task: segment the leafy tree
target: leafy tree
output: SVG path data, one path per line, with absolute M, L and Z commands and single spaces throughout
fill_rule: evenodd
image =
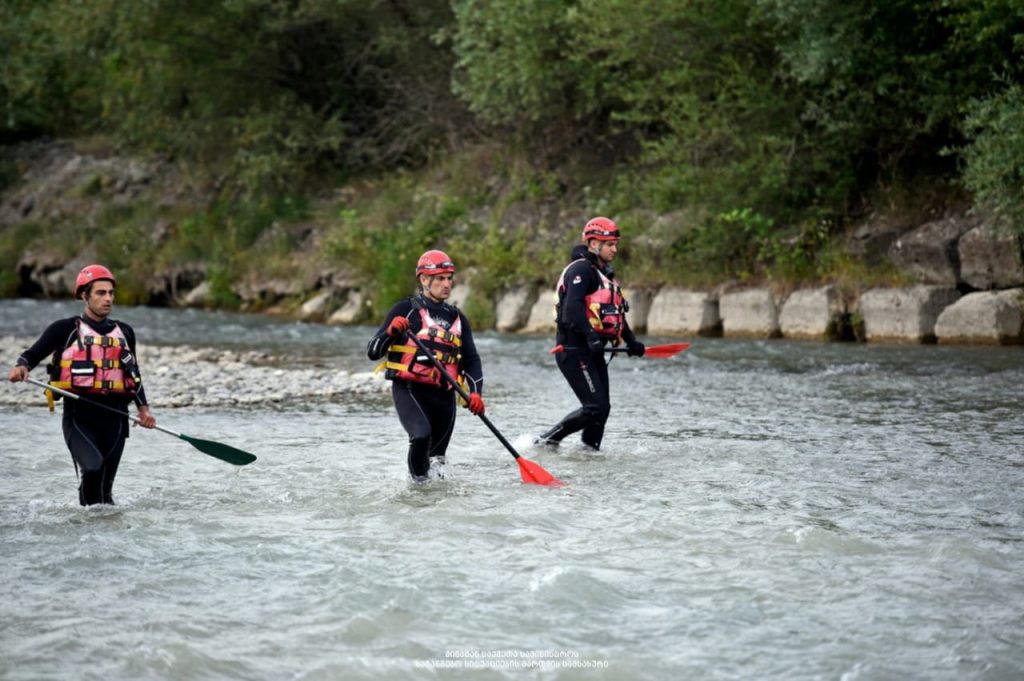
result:
M 5 101 L 7 130 L 45 130 L 57 134 L 105 132 L 123 147 L 173 155 L 226 178 L 230 185 L 257 194 L 265 187 L 281 190 L 308 172 L 422 160 L 459 125 L 462 108 L 448 91 L 449 53 L 431 37 L 451 16 L 444 2 L 333 0 L 187 0 L 142 2 L 53 0 L 15 0 L 6 8 L 0 36 L 6 43 L 22 33 L 28 37 L 7 63 L 0 84 Z
M 992 209 L 1019 233 L 1024 235 L 1024 86 L 1014 83 L 1001 93 L 972 103 L 964 126 L 972 139 L 964 152 L 967 163 L 964 178 L 967 185 L 975 195 L 977 204 L 982 207 Z
M 975 79 L 971 92 L 975 95 L 964 105 L 963 129 L 968 142 L 961 150 L 965 163 L 963 178 L 967 187 L 974 193 L 976 206 L 993 210 L 1018 232 L 1024 235 L 1024 58 L 1024 3 L 1005 0 L 959 0 L 951 3 L 958 10 L 948 21 L 954 32 L 952 46 Z

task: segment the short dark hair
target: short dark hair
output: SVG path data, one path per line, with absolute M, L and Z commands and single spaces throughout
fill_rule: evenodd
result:
M 91 290 L 94 284 L 103 281 L 107 281 L 112 284 L 112 288 L 116 290 L 116 282 L 111 279 L 102 278 L 91 281 L 77 289 L 77 298 L 82 299 L 84 293 L 86 299 L 91 294 Z

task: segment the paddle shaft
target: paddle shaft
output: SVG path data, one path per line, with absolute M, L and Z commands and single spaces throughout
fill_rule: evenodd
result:
M 410 332 L 406 334 L 408 338 L 412 339 L 421 352 L 427 355 L 433 365 L 447 381 L 452 388 L 468 403 L 470 399 L 470 397 L 458 382 L 451 377 L 437 358 L 419 339 L 414 333 Z M 484 414 L 476 414 L 498 439 L 509 452 L 518 460 L 520 456 L 508 441 Z
M 139 418 L 129 413 L 85 398 L 80 395 L 74 393 L 37 380 L 27 376 L 26 381 L 57 393 L 69 398 L 81 401 L 108 411 L 124 416 L 137 423 L 141 423 Z M 166 428 L 155 424 L 153 428 L 182 439 L 184 439 L 181 434 Z
M 667 344 L 650 346 L 646 348 L 646 353 L 643 357 L 666 358 L 671 357 L 689 348 L 689 343 L 673 343 Z M 624 347 L 605 347 L 602 352 L 609 353 L 628 353 L 630 348 Z M 550 354 L 557 354 L 565 351 L 567 349 L 561 344 L 560 344 L 551 349 Z M 578 348 L 569 348 L 572 349 L 580 349 Z

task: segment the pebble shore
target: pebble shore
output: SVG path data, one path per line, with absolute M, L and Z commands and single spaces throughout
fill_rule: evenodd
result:
M 312 367 L 284 367 L 284 362 L 273 356 L 260 352 L 194 347 L 143 346 L 139 347 L 143 380 L 149 402 L 156 408 L 195 406 L 219 406 L 284 403 L 312 398 L 321 400 L 360 394 L 387 392 L 389 386 L 382 373 L 335 370 Z M 0 405 L 19 405 L 46 404 L 40 389 L 32 385 L 15 385 L 5 381 L 6 389 L 0 391 Z M 4 366 L 4 377 L 20 354 L 34 339 L 0 335 L 0 366 Z M 37 380 L 46 380 L 45 362 L 30 373 Z

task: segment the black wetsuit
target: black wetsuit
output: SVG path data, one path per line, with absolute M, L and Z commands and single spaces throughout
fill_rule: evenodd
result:
M 443 379 L 440 387 L 393 377 L 392 396 L 401 423 L 410 438 L 407 460 L 409 470 L 414 479 L 422 479 L 428 474 L 431 457 L 444 457 L 453 431 L 456 411 L 455 393 Z M 368 344 L 367 355 L 372 361 L 384 358 L 392 342 L 402 339 L 392 339 L 387 333 L 387 328 L 395 317 L 403 316 L 409 320 L 409 333 L 414 334 L 421 329 L 421 315 L 413 304 L 414 300 L 425 307 L 429 315 L 440 327 L 449 328 L 461 317 L 461 369 L 468 384 L 468 393 L 483 393 L 483 379 L 481 361 L 476 349 L 468 319 L 455 307 L 446 303 L 436 303 L 421 295 L 414 298 L 401 300 L 392 307 L 381 326 Z
M 557 355 L 556 362 L 560 370 L 581 403 L 581 407 L 567 415 L 557 424 L 541 436 L 541 441 L 556 444 L 570 434 L 581 431 L 581 439 L 588 446 L 599 450 L 611 408 L 609 390 L 608 365 L 603 352 L 604 341 L 601 352 L 593 352 L 587 342 L 597 337 L 587 317 L 585 298 L 600 288 L 599 268 L 608 279 L 615 277 L 612 268 L 602 262 L 582 244 L 573 249 L 570 264 L 563 277 L 565 290 L 559 292 L 559 310 L 557 322 L 557 343 L 564 347 L 564 351 Z M 636 343 L 635 336 L 623 319 L 622 337 L 627 345 Z
M 129 431 L 129 417 L 116 414 L 79 400 L 65 399 L 62 423 L 64 438 L 80 476 L 79 500 L 82 505 L 113 503 L 112 488 Z M 56 321 L 48 327 L 36 342 L 19 357 L 16 364 L 32 369 L 46 358 L 55 356 L 54 365 L 59 362 L 60 354 L 78 339 L 78 322 L 88 324 L 97 333 L 106 335 L 112 332 L 116 323 L 124 334 L 130 353 L 135 356 L 136 343 L 134 330 L 127 324 L 109 319 L 97 322 L 83 315 Z M 125 412 L 133 398 L 125 395 L 88 394 L 85 399 Z M 147 405 L 145 394 L 140 385 L 134 399 L 137 406 Z

